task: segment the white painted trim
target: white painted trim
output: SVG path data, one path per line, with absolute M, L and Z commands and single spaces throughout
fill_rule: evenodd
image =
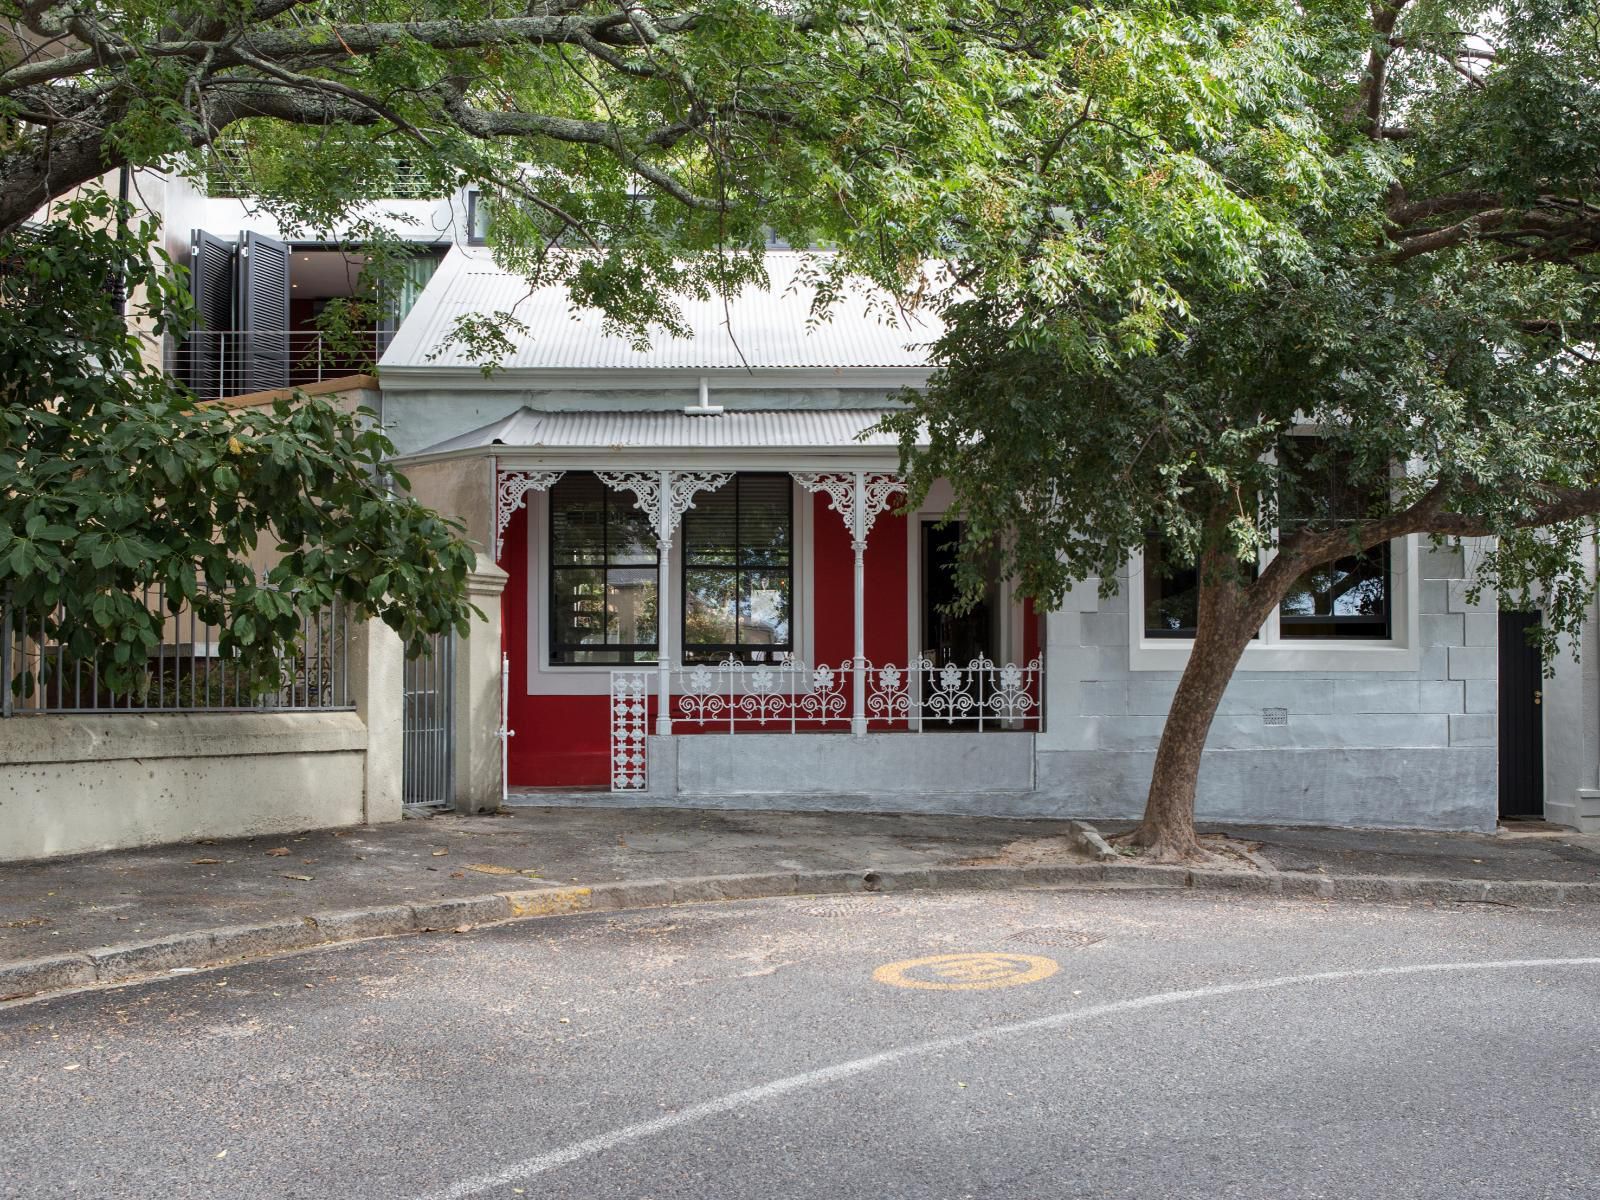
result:
M 1276 610 L 1269 618 L 1256 641 L 1246 649 L 1237 669 L 1246 671 L 1326 673 L 1330 672 L 1415 671 L 1421 667 L 1419 536 L 1410 535 L 1402 539 L 1391 559 L 1391 605 L 1393 637 L 1385 640 L 1333 639 L 1284 639 L 1280 636 Z M 1191 645 L 1187 639 L 1146 637 L 1144 633 L 1144 562 L 1141 550 L 1128 557 L 1128 585 L 1129 671 L 1182 671 L 1188 663 Z M 1263 567 L 1271 556 L 1263 555 Z
M 525 694 L 531 696 L 604 695 L 610 694 L 610 672 L 619 669 L 655 670 L 655 662 L 620 668 L 613 664 L 578 665 L 550 664 L 550 626 L 545 614 L 549 599 L 550 565 L 543 532 L 549 527 L 548 492 L 529 492 L 526 527 L 529 600 L 526 619 L 530 622 L 527 649 Z M 791 480 L 794 547 L 791 599 L 791 626 L 795 639 L 795 655 L 808 663 L 814 662 L 814 606 L 810 597 L 815 584 L 813 523 L 808 494 Z M 682 595 L 681 537 L 675 537 L 669 564 L 669 578 L 674 597 Z M 668 649 L 682 639 L 682 615 L 674 602 L 669 617 L 678 623 Z M 683 667 L 682 645 L 678 645 L 672 666 L 677 670 Z

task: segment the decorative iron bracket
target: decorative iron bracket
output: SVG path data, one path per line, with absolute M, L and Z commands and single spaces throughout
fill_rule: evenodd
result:
M 891 498 L 906 491 L 906 484 L 893 474 L 874 472 L 850 473 L 806 473 L 794 475 L 795 480 L 810 493 L 828 495 L 830 508 L 841 516 L 852 539 L 852 547 L 858 554 L 864 552 L 869 534 L 876 518 L 889 508 Z
M 660 542 L 670 543 L 685 511 L 694 506 L 694 498 L 699 492 L 716 490 L 726 484 L 734 475 L 730 472 L 613 472 L 601 471 L 596 473 L 609 489 L 631 491 L 636 499 L 636 505 L 648 516 Z
M 503 471 L 497 475 L 496 526 L 493 550 L 493 557 L 498 563 L 503 549 L 503 535 L 515 512 L 524 506 L 527 492 L 532 491 L 546 491 L 564 475 L 563 471 L 540 470 L 536 471 Z

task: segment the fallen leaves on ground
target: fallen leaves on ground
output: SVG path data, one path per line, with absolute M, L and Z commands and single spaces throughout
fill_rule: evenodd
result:
M 291 852 L 288 847 L 278 847 L 266 850 L 265 855 L 276 857 L 288 856 Z
M 512 875 L 521 873 L 519 869 L 491 864 L 483 864 L 468 864 L 465 869 L 480 873 L 496 875 Z
M 312 876 L 297 874 L 289 874 L 285 873 L 280 875 L 280 877 L 291 880 L 308 882 L 313 880 Z
M 220 864 L 222 860 L 215 858 L 204 857 L 202 858 L 196 858 L 191 860 L 192 864 L 197 865 L 216 865 Z

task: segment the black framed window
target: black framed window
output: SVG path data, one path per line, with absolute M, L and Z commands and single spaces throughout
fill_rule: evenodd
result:
M 489 219 L 488 206 L 485 198 L 479 190 L 473 190 L 467 193 L 467 244 L 473 246 L 482 246 L 487 244 L 487 238 Z
M 634 505 L 631 493 L 610 491 L 593 473 L 568 472 L 549 490 L 550 602 L 550 660 L 552 664 L 621 665 L 657 661 L 658 579 L 658 548 L 647 516 Z
M 1196 635 L 1199 588 L 1198 566 L 1175 564 L 1164 539 L 1152 534 L 1146 539 L 1144 563 L 1144 635 L 1150 638 L 1192 638 Z
M 1388 639 L 1392 636 L 1392 544 L 1385 543 L 1371 549 L 1349 554 L 1300 576 L 1280 605 L 1280 637 Z M 1324 527 L 1368 518 L 1382 511 L 1387 499 L 1381 486 L 1366 487 L 1353 481 L 1349 457 L 1330 450 L 1322 439 L 1308 436 L 1288 439 L 1278 454 L 1287 471 L 1280 495 L 1279 526 L 1284 536 L 1308 525 Z
M 793 536 L 792 485 L 787 474 L 740 473 L 717 491 L 699 494 L 682 521 L 683 570 L 682 641 L 685 662 L 716 662 L 731 657 L 747 662 L 775 661 L 792 651 L 792 558 Z

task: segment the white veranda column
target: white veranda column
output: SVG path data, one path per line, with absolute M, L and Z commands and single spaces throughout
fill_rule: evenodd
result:
M 852 734 L 861 738 L 867 732 L 866 693 L 866 662 L 864 646 L 864 556 L 870 531 L 878 515 L 887 509 L 893 495 L 906 491 L 904 482 L 888 473 L 857 471 L 849 474 L 837 473 L 797 474 L 793 477 L 809 492 L 827 494 L 831 508 L 840 515 L 851 535 L 854 555 L 854 628 Z
M 670 555 L 674 535 L 684 512 L 692 506 L 698 492 L 718 489 L 732 478 L 732 472 L 677 472 L 662 470 L 654 472 L 597 472 L 598 477 L 611 489 L 632 491 L 636 506 L 648 516 L 655 531 L 658 547 L 657 637 L 658 648 L 659 702 L 656 730 L 658 737 L 671 735 L 670 699 L 671 671 Z

